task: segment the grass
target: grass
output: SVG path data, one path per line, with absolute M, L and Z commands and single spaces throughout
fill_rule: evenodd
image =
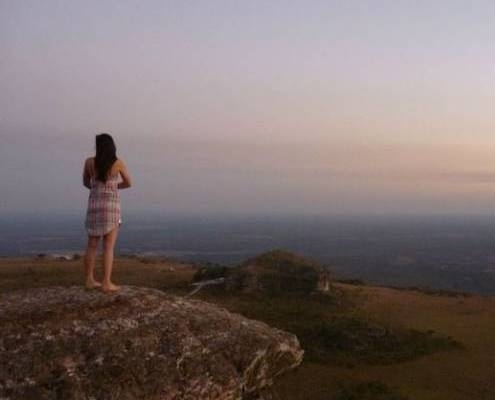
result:
M 78 285 L 82 284 L 84 279 L 83 260 L 65 260 L 45 258 L 29 258 L 0 258 L 0 293 L 13 290 L 35 287 L 41 287 L 59 285 L 63 286 Z M 115 282 L 131 285 L 151 287 L 175 292 L 179 294 L 187 293 L 190 289 L 189 284 L 196 270 L 193 266 L 177 262 L 159 259 L 152 260 L 148 258 L 144 259 L 121 257 L 116 260 L 113 277 Z M 95 273 L 98 280 L 102 275 L 101 260 L 98 259 Z
M 251 318 L 261 320 L 273 326 L 296 334 L 306 352 L 305 360 L 326 364 L 353 366 L 360 363 L 377 364 L 389 364 L 409 360 L 439 351 L 460 348 L 460 344 L 451 338 L 437 335 L 432 331 L 422 331 L 389 324 L 386 325 L 374 320 L 357 309 L 352 299 L 343 292 L 325 294 L 321 293 L 308 296 L 298 296 L 233 294 L 217 288 L 198 293 L 201 298 L 224 306 L 232 312 L 237 312 Z
M 424 332 L 433 331 L 438 332 L 445 338 L 452 337 L 463 344 L 462 349 L 436 352 L 399 363 L 355 363 L 350 369 L 347 365 L 323 364 L 308 360 L 296 371 L 283 376 L 275 384 L 275 389 L 281 398 L 296 400 L 310 399 L 315 400 L 334 399 L 342 390 L 342 385 L 350 387 L 368 382 L 381 382 L 394 390 L 394 392 L 412 400 L 493 400 L 495 392 L 495 366 L 493 362 L 495 355 L 495 298 L 477 296 L 456 298 L 380 287 L 334 284 L 338 288 L 344 290 L 349 296 L 362 299 L 358 306 L 359 312 L 385 325 L 393 325 Z
M 200 291 L 197 296 L 253 318 L 262 319 L 270 324 L 296 333 L 307 352 L 300 368 L 278 377 L 273 388 L 274 398 L 286 400 L 473 400 L 494 400 L 495 394 L 495 298 L 476 296 L 463 297 L 363 285 L 357 284 L 333 283 L 335 291 L 331 295 L 276 297 L 228 294 L 213 288 Z M 83 276 L 82 260 L 71 261 L 0 258 L 0 293 L 30 287 L 82 284 Z M 190 291 L 189 287 L 197 268 L 168 260 L 144 260 L 121 258 L 116 259 L 115 278 L 116 283 L 153 287 L 181 295 Z M 453 345 L 454 340 L 463 346 Z

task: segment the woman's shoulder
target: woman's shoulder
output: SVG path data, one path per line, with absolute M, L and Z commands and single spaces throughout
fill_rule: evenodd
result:
M 114 164 L 114 166 L 120 170 L 120 169 L 125 168 L 125 166 L 124 162 L 121 158 L 117 158 Z
M 119 158 L 117 158 L 112 165 L 110 169 L 110 175 L 114 175 L 119 173 L 123 168 L 123 164 L 124 165 L 121 159 Z

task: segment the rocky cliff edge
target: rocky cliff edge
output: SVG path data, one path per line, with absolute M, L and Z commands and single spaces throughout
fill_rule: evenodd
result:
M 229 399 L 256 398 L 256 393 L 270 385 L 274 377 L 296 366 L 302 361 L 303 352 L 295 335 L 271 327 L 261 322 L 248 319 L 206 302 L 172 296 L 157 290 L 137 287 L 125 287 L 117 294 L 107 295 L 97 290 L 88 291 L 81 287 L 53 287 L 12 292 L 0 295 L 0 399 L 65 399 L 123 400 L 132 399 L 160 400 L 183 399 Z

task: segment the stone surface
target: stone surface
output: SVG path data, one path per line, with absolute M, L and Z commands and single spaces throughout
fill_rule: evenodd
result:
M 240 291 L 250 293 L 258 292 L 271 293 L 299 293 L 308 294 L 315 291 L 328 291 L 330 287 L 330 280 L 328 271 L 315 261 L 284 250 L 274 250 L 262 254 L 246 261 L 238 267 L 229 269 L 226 274 L 226 289 L 231 290 Z
M 118 294 L 107 295 L 97 290 L 87 291 L 81 287 L 53 287 L 19 291 L 0 295 L 0 399 L 92 399 L 96 400 L 117 399 L 164 399 L 232 399 L 255 398 L 257 393 L 271 384 L 274 377 L 296 366 L 302 361 L 303 351 L 294 335 L 270 327 L 264 323 L 248 319 L 206 302 L 171 296 L 157 290 L 125 286 Z

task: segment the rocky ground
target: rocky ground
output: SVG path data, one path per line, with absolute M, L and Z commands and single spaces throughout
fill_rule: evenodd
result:
M 262 322 L 251 320 L 220 307 L 203 301 L 172 296 L 158 290 L 127 286 L 119 294 L 107 295 L 97 290 L 88 291 L 81 286 L 26 289 L 0 294 L 0 366 L 0 399 L 117 399 L 121 400 L 130 399 L 229 399 L 256 398 L 280 374 L 299 365 L 303 357 L 303 352 L 295 335 L 273 328 Z

